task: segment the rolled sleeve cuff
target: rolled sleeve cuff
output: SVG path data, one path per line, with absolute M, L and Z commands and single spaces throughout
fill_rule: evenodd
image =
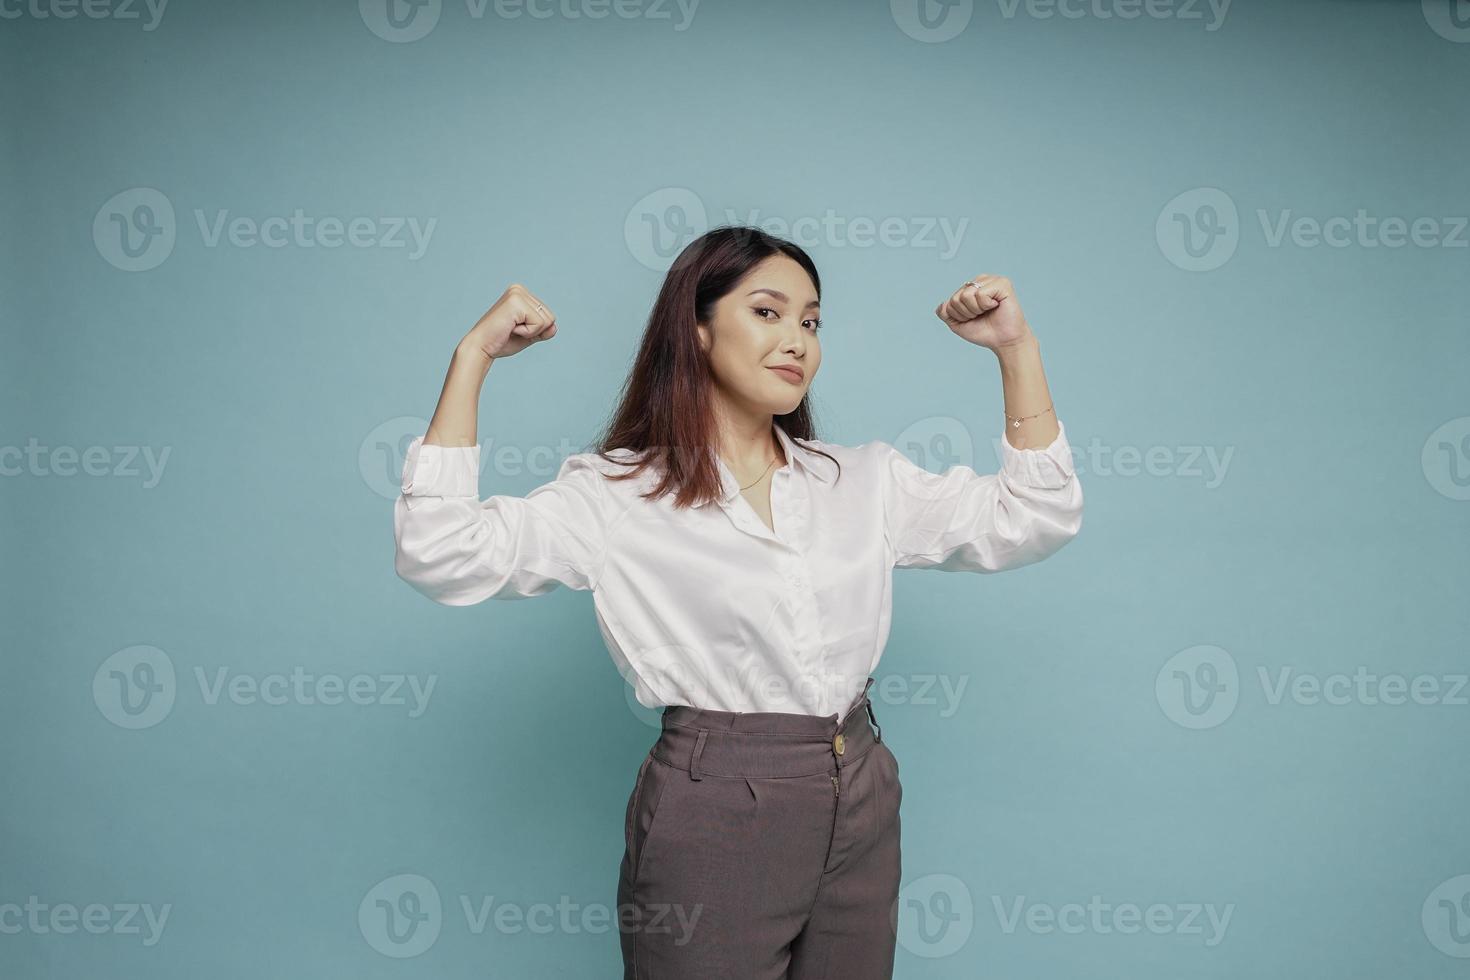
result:
M 419 496 L 460 497 L 478 497 L 480 446 L 449 447 L 424 443 L 421 435 L 412 441 L 407 451 L 402 476 L 401 489 L 404 494 Z
M 1058 418 L 1058 434 L 1050 444 L 1043 448 L 1018 449 L 1011 445 L 1003 430 L 1001 438 L 1002 456 L 1002 470 L 1009 479 L 1020 485 L 1049 489 L 1061 489 L 1076 474 L 1070 446 L 1067 440 L 1064 425 Z

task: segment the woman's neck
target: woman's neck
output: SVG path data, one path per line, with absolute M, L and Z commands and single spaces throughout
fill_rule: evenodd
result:
M 755 480 L 762 470 L 772 470 L 783 465 L 782 447 L 773 430 L 773 417 L 768 414 L 760 417 L 726 421 L 721 425 L 719 435 L 719 454 L 734 475 L 743 481 Z

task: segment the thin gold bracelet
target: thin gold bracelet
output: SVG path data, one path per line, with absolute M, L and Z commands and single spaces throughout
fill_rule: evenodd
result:
M 1022 421 L 1029 419 L 1038 417 L 1052 410 L 1053 406 L 1049 405 L 1047 409 L 1030 416 L 1016 418 L 1005 414 L 1006 419 L 1010 422 L 1013 428 L 1019 427 Z

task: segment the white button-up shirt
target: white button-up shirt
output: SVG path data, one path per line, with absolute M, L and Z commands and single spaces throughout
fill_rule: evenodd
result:
M 1002 436 L 1002 469 L 989 475 L 959 464 L 932 474 L 882 440 L 855 446 L 793 439 L 775 425 L 789 463 L 773 472 L 770 495 L 774 532 L 740 493 L 738 481 L 716 455 L 724 492 L 719 501 L 682 511 L 672 507 L 672 494 L 653 502 L 638 497 L 656 482 L 652 467 L 636 480 L 606 481 L 602 475 L 627 469 L 589 452 L 567 456 L 555 478 L 524 495 L 478 496 L 481 448 L 425 445 L 419 436 L 409 446 L 394 517 L 397 574 L 433 601 L 453 606 L 542 595 L 560 585 L 591 592 L 598 625 L 615 664 L 647 708 L 676 703 L 739 712 L 777 711 L 830 716 L 850 706 L 881 659 L 891 624 L 891 572 L 896 567 L 992 573 L 1037 562 L 1058 550 L 1080 531 L 1084 498 L 1061 422 L 1058 437 L 1046 448 L 1017 450 Z M 634 453 L 622 448 L 608 455 L 628 459 Z M 806 445 L 831 453 L 838 467 Z

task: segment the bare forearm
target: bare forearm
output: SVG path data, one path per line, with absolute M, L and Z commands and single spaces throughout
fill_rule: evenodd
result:
M 477 349 L 468 349 L 463 344 L 456 349 L 447 372 L 436 409 L 424 439 L 425 444 L 456 447 L 477 445 L 477 421 L 480 396 L 486 376 L 494 360 Z
M 457 447 L 477 445 L 477 419 L 480 394 L 488 371 L 495 360 L 513 355 L 531 345 L 552 338 L 556 332 L 555 316 L 545 304 L 519 283 L 512 283 L 457 345 L 443 385 L 436 410 L 423 440 L 424 444 Z
M 1002 379 L 1005 416 L 1024 419 L 1017 427 L 1008 419 L 1005 423 L 1006 438 L 1017 449 L 1047 447 L 1059 434 L 1056 410 L 1046 411 L 1053 404 L 1044 372 L 1038 342 L 1034 334 L 1024 340 L 996 351 Z

